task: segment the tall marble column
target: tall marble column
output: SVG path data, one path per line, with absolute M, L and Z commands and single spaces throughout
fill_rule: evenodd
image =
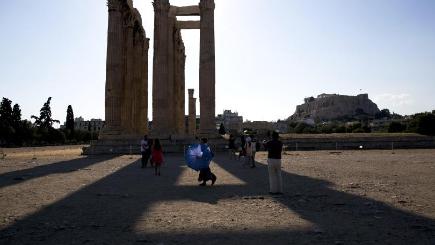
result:
M 142 53 L 141 72 L 142 72 L 141 76 L 140 101 L 141 101 L 140 106 L 139 125 L 139 129 L 138 129 L 141 134 L 148 134 L 148 56 L 149 44 L 149 40 L 150 39 L 146 38 L 146 35 L 144 31 L 144 38 L 145 38 L 142 44 Z
M 107 4 L 109 12 L 108 23 L 107 59 L 106 62 L 106 75 L 105 98 L 105 111 L 106 131 L 119 130 L 121 125 L 121 105 L 123 74 L 124 67 L 123 56 L 123 50 L 119 47 L 123 47 L 124 38 L 122 9 L 124 5 L 118 0 L 108 0 Z
M 217 133 L 215 122 L 215 46 L 214 23 L 214 11 L 215 5 L 214 0 L 200 0 L 199 6 L 201 19 L 200 26 L 200 53 L 199 76 L 199 86 L 200 108 L 200 134 L 205 135 L 216 135 Z
M 186 133 L 185 120 L 185 61 L 186 57 L 185 52 L 185 47 L 182 39 L 181 32 L 178 28 L 174 34 L 175 36 L 174 40 L 175 44 L 175 72 L 174 95 L 175 120 L 176 134 L 179 135 L 183 135 Z
M 167 95 L 165 92 L 168 87 L 168 63 L 168 36 L 169 32 L 168 27 L 168 15 L 170 7 L 169 0 L 155 0 L 153 3 L 155 13 L 154 28 L 154 46 L 153 69 L 153 98 L 152 102 L 153 112 L 153 118 L 152 133 L 154 137 L 164 136 L 168 136 L 169 122 L 168 118 L 170 118 L 169 111 L 171 105 L 169 104 Z
M 125 43 L 124 48 L 126 53 L 124 58 L 126 63 L 123 88 L 122 104 L 121 119 L 121 127 L 124 133 L 131 134 L 133 133 L 133 122 L 134 102 L 133 104 L 134 96 L 134 74 L 135 70 L 134 47 L 134 17 L 131 13 L 127 13 L 124 18 L 125 26 Z
M 196 134 L 196 98 L 192 97 L 194 96 L 194 89 L 190 89 L 188 90 L 189 98 L 189 106 L 188 125 L 188 135 L 191 136 L 195 136 Z

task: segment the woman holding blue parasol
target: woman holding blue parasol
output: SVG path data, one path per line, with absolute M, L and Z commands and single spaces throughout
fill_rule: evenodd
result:
M 189 145 L 185 152 L 185 158 L 187 165 L 194 170 L 200 172 L 199 174 L 198 181 L 202 181 L 201 186 L 205 186 L 207 181 L 210 180 L 212 181 L 212 185 L 214 184 L 217 178 L 211 171 L 209 166 L 212 159 L 213 159 L 214 155 L 207 143 L 207 138 L 202 138 L 200 144 L 195 144 Z

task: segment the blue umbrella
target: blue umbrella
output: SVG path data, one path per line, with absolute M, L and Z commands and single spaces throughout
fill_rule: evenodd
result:
M 188 146 L 185 152 L 185 159 L 187 166 L 188 166 L 193 169 L 193 170 L 198 171 L 205 168 L 208 168 L 211 161 L 213 157 L 213 154 L 208 146 L 203 144 L 199 145 L 200 144 L 193 144 Z

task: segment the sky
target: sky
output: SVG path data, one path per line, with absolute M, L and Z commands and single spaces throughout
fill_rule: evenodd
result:
M 216 113 L 221 113 L 225 109 L 236 111 L 247 120 L 262 120 L 273 121 L 286 118 L 294 113 L 296 105 L 301 104 L 304 98 L 324 93 L 351 95 L 366 93 L 378 106 L 400 114 L 411 114 L 435 109 L 435 5 L 432 0 L 215 0 L 216 70 Z M 37 115 L 44 102 L 51 96 L 53 117 L 64 123 L 68 104 L 72 106 L 76 117 L 104 119 L 104 96 L 108 14 L 105 0 L 15 0 L 0 2 L 0 97 L 6 97 L 21 106 L 23 118 L 30 119 L 30 115 Z M 199 54 L 199 30 L 186 30 L 182 32 L 186 47 L 186 88 L 194 88 L 198 98 Z M 134 0 L 135 7 L 141 12 L 144 27 L 151 42 L 149 54 L 149 116 L 151 120 L 153 9 L 151 0 Z M 196 5 L 199 0 L 171 0 L 172 6 Z

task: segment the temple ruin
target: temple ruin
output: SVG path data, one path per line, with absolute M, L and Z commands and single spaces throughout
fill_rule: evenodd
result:
M 148 132 L 148 58 L 149 40 L 146 35 L 139 12 L 133 6 L 132 0 L 108 0 L 107 4 L 109 13 L 108 22 L 107 56 L 106 67 L 105 110 L 106 126 L 100 136 L 101 140 L 107 138 L 112 139 L 121 136 L 126 137 L 140 135 Z
M 215 117 L 215 61 L 214 16 L 214 0 L 200 0 L 200 5 L 180 7 L 170 5 L 169 0 L 155 0 L 153 4 L 155 13 L 154 30 L 153 96 L 153 120 L 152 135 L 159 137 L 166 137 L 172 135 L 181 136 L 186 133 L 185 122 L 185 61 L 186 57 L 184 45 L 181 33 L 181 29 L 200 29 L 200 62 L 199 73 L 200 123 L 199 134 L 204 135 L 211 135 L 216 134 Z M 177 16 L 200 16 L 200 21 L 181 21 L 177 20 Z M 195 131 L 191 125 L 194 121 L 190 118 L 187 132 L 191 135 L 196 133 L 196 121 L 195 124 Z M 189 101 L 189 111 L 194 109 Z
M 145 134 L 150 134 L 153 138 L 168 139 L 191 139 L 197 135 L 210 137 L 217 135 L 215 120 L 215 69 L 214 0 L 200 0 L 199 5 L 179 7 L 170 5 L 169 0 L 154 0 L 153 5 L 155 13 L 154 30 L 154 37 L 152 101 L 153 119 L 151 131 L 148 130 L 148 58 L 149 40 L 143 27 L 141 17 L 138 10 L 134 8 L 132 0 L 107 0 L 109 14 L 108 23 L 105 103 L 106 124 L 100 135 L 99 140 L 93 144 L 86 152 L 95 151 L 104 152 L 108 149 L 112 152 L 124 152 L 125 146 L 135 144 Z M 200 33 L 199 97 L 200 103 L 200 118 L 199 131 L 197 131 L 196 108 L 196 100 L 193 89 L 189 89 L 188 105 L 189 115 L 185 116 L 185 69 L 186 57 L 185 48 L 181 33 L 182 29 L 199 29 Z M 176 16 L 200 16 L 200 21 L 179 21 Z

